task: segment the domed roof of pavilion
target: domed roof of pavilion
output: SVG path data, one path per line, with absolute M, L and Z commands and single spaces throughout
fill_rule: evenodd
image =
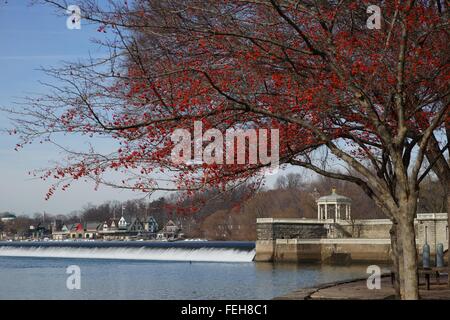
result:
M 317 199 L 317 202 L 320 203 L 351 203 L 351 198 L 341 195 L 337 194 L 336 192 L 336 188 L 332 188 L 332 193 L 329 195 L 323 196 Z

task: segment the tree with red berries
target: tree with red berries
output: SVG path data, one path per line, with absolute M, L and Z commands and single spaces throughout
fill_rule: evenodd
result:
M 216 163 L 196 162 L 174 163 L 172 153 L 176 142 L 172 138 L 173 131 L 180 128 L 193 133 L 195 121 L 201 121 L 203 130 L 214 129 L 224 134 L 228 129 L 279 129 L 279 163 L 307 168 L 321 175 L 354 183 L 372 198 L 393 223 L 392 232 L 393 258 L 398 281 L 398 294 L 404 299 L 418 299 L 417 260 L 414 225 L 420 181 L 445 157 L 449 99 L 449 58 L 448 9 L 439 1 L 388 1 L 379 3 L 380 15 L 371 16 L 366 9 L 374 3 L 365 0 L 331 1 L 296 1 L 282 0 L 244 1 L 181 0 L 111 1 L 104 7 L 91 0 L 81 1 L 82 21 L 98 22 L 104 45 L 112 54 L 108 57 L 46 70 L 59 81 L 48 95 L 31 99 L 20 109 L 15 109 L 15 131 L 21 138 L 19 146 L 36 140 L 55 141 L 62 134 L 82 135 L 86 137 L 111 137 L 121 145 L 107 154 L 95 150 L 81 151 L 65 149 L 68 153 L 67 161 L 45 172 L 43 178 L 55 178 L 61 181 L 49 190 L 49 197 L 59 185 L 64 189 L 74 180 L 90 177 L 101 183 L 150 192 L 157 190 L 198 190 L 210 187 L 225 186 L 261 176 L 266 163 Z M 128 177 L 118 184 L 105 179 L 111 171 L 122 171 Z M 44 1 L 65 10 L 63 1 Z M 157 180 L 164 172 L 170 181 Z M 211 141 L 203 141 L 205 151 Z

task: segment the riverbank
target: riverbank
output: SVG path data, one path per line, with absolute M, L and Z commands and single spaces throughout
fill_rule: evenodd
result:
M 381 280 L 381 289 L 368 290 L 367 285 L 367 278 L 362 278 L 351 280 L 334 282 L 297 290 L 276 298 L 273 300 L 388 300 L 395 299 L 395 293 L 392 285 L 390 276 L 384 275 Z M 447 276 L 441 276 L 439 280 L 439 285 L 434 278 L 430 286 L 430 290 L 426 290 L 425 284 L 422 278 L 419 287 L 419 293 L 422 300 L 450 300 L 450 289 L 447 285 Z

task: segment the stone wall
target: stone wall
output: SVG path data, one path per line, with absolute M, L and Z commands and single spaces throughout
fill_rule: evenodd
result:
M 338 262 L 333 259 L 333 255 L 347 255 L 350 262 L 378 262 L 387 263 L 391 261 L 391 252 L 390 241 L 383 240 L 373 241 L 367 241 L 373 239 L 336 239 L 332 242 L 322 242 L 321 251 L 321 260 L 326 263 L 333 263 Z
M 271 223 L 261 222 L 259 218 L 256 227 L 257 240 L 272 240 L 278 237 L 275 235 L 273 231 L 273 225 L 275 224 Z
M 357 220 L 349 222 L 345 221 L 338 223 L 352 238 L 364 238 L 381 239 L 390 238 L 389 232 L 392 225 L 391 221 L 387 219 L 379 219 L 377 220 Z
M 318 220 L 306 219 L 277 219 L 266 218 L 257 220 L 257 239 L 260 240 L 289 239 L 318 239 L 327 237 L 328 230 L 325 223 L 319 222 Z
M 273 225 L 273 234 L 277 235 L 276 239 L 310 239 L 327 238 L 327 230 L 322 223 L 318 223 L 312 224 L 312 223 L 296 225 L 278 223 Z
M 259 240 L 257 241 L 256 242 L 256 252 L 254 260 L 257 261 L 264 262 L 271 261 L 275 261 L 275 240 Z
M 278 219 L 266 218 L 257 220 L 256 261 L 286 261 L 297 262 L 320 261 L 324 262 L 331 261 L 335 257 L 346 257 L 352 261 L 390 261 L 390 234 L 391 222 L 387 219 L 342 221 L 306 219 Z M 425 241 L 430 245 L 431 254 L 434 255 L 437 243 L 442 243 L 446 251 L 448 247 L 448 240 L 447 213 L 437 214 L 419 214 L 415 222 L 418 252 L 420 255 Z
M 336 257 L 345 257 L 347 262 L 381 262 L 385 263 L 390 261 L 390 244 L 389 240 L 355 239 L 351 238 L 349 239 L 312 239 L 308 240 L 294 239 L 262 240 L 257 241 L 255 261 L 303 262 L 312 262 L 339 263 L 342 261 L 336 261 Z

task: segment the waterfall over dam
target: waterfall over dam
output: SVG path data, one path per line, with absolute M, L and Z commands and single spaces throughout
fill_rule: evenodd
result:
M 149 242 L 53 242 L 0 242 L 0 256 L 19 257 L 66 258 L 142 260 L 153 261 L 181 261 L 204 262 L 249 262 L 253 261 L 255 254 L 255 246 L 253 242 Z

